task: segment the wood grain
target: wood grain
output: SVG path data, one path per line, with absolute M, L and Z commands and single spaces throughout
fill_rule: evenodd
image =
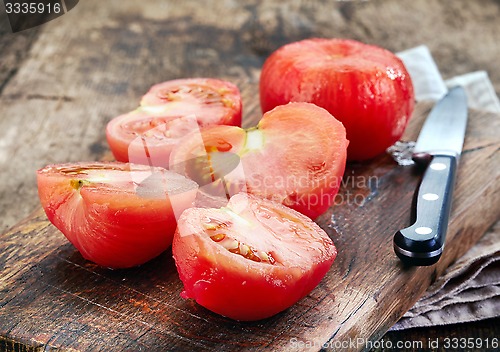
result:
M 104 139 L 104 127 L 109 119 L 133 108 L 149 85 L 176 77 L 209 76 L 229 79 L 241 87 L 244 98 L 244 124 L 250 126 L 260 117 L 257 84 L 260 67 L 266 56 L 284 43 L 312 36 L 353 38 L 397 51 L 425 43 L 429 46 L 445 78 L 478 69 L 488 70 L 498 94 L 500 90 L 500 73 L 495 65 L 500 54 L 497 38 L 499 3 L 495 0 L 468 2 L 413 1 L 403 5 L 397 0 L 333 2 L 311 1 L 216 1 L 202 4 L 195 1 L 107 1 L 85 0 L 66 15 L 42 27 L 15 34 L 6 33 L 5 22 L 0 27 L 0 214 L 0 233 L 26 217 L 38 204 L 34 171 L 48 163 L 100 159 L 110 153 Z M 368 197 L 365 205 L 341 204 L 319 220 L 343 252 L 328 277 L 312 294 L 285 313 L 264 322 L 241 324 L 228 321 L 178 297 L 180 282 L 176 278 L 169 252 L 143 267 L 127 271 L 105 271 L 83 260 L 38 210 L 0 237 L 0 349 L 51 348 L 94 350 L 191 348 L 231 350 L 238 347 L 284 349 L 293 337 L 319 343 L 341 341 L 353 336 L 377 338 L 418 298 L 430 281 L 479 237 L 498 214 L 498 162 L 498 117 L 473 111 L 475 133 L 469 134 L 460 173 L 450 234 L 461 246 L 450 249 L 438 266 L 420 270 L 401 268 L 391 250 L 392 232 L 409 222 L 409 202 L 419 176 L 409 168 L 399 168 L 386 156 L 365 165 L 349 165 L 347 177 L 377 176 L 377 180 L 362 187 L 347 185 L 341 192 Z M 420 119 L 416 118 L 407 132 L 416 133 Z M 429 106 L 420 106 L 417 115 L 423 115 Z M 379 271 L 372 276 L 366 270 L 375 268 Z
M 394 254 L 392 248 L 392 235 L 396 230 L 409 224 L 410 206 L 419 177 L 412 167 L 399 167 L 387 154 L 368 163 L 350 164 L 344 177 L 345 183 L 340 192 L 338 204 L 317 220 L 338 246 L 339 256 L 327 276 L 313 292 L 288 310 L 269 319 L 253 323 L 238 323 L 214 314 L 179 296 L 182 289 L 169 251 L 144 266 L 129 270 L 106 270 L 86 261 L 45 218 L 43 211 L 38 211 L 5 235 L 0 250 L 3 265 L 1 278 L 2 290 L 0 335 L 28 345 L 40 344 L 46 347 L 70 347 L 78 350 L 113 349 L 159 349 L 164 346 L 181 349 L 225 350 L 244 349 L 301 350 L 299 342 L 311 344 L 311 351 L 325 344 L 331 347 L 359 339 L 377 340 L 422 294 L 434 278 L 478 240 L 500 214 L 499 163 L 499 142 L 494 133 L 500 122 L 496 115 L 472 111 L 460 168 L 445 253 L 437 266 L 422 268 L 404 268 Z M 413 138 L 430 106 L 420 104 L 408 130 L 407 138 Z
M 10 33 L 3 7 L 0 6 L 0 174 L 0 231 L 4 232 L 28 215 L 37 205 L 34 171 L 48 163 L 99 159 L 108 150 L 103 129 L 108 120 L 133 108 L 146 89 L 157 82 L 182 77 L 205 76 L 226 78 L 237 84 L 247 82 L 256 83 L 264 59 L 274 50 L 285 43 L 309 37 L 346 37 L 381 46 L 395 52 L 423 44 L 428 45 L 445 79 L 474 70 L 487 70 L 497 91 L 500 95 L 500 71 L 497 66 L 500 49 L 498 42 L 498 19 L 500 15 L 500 3 L 496 0 L 462 1 L 416 0 L 403 4 L 398 0 L 346 1 L 292 0 L 282 4 L 279 0 L 215 1 L 170 1 L 152 0 L 139 4 L 133 0 L 85 0 L 67 14 L 40 27 L 14 34 Z M 244 112 L 246 120 L 260 117 L 257 94 L 254 90 L 251 95 L 245 93 Z

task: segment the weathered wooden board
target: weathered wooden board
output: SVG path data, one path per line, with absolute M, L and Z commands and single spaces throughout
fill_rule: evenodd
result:
M 350 38 L 384 47 L 395 52 L 423 44 L 428 46 L 445 78 L 477 70 L 487 70 L 498 95 L 500 92 L 500 73 L 497 63 L 500 52 L 498 37 L 499 2 L 495 0 L 467 1 L 415 0 L 403 3 L 399 0 L 364 1 L 282 0 L 206 0 L 147 0 L 139 3 L 135 0 L 84 0 L 67 14 L 40 27 L 12 34 L 3 7 L 0 5 L 0 170 L 0 233 L 4 232 L 28 215 L 36 206 L 36 195 L 34 170 L 48 163 L 80 160 L 97 160 L 105 151 L 104 126 L 110 118 L 134 108 L 141 95 L 151 85 L 164 80 L 182 77 L 205 76 L 226 78 L 236 83 L 258 81 L 261 64 L 271 52 L 286 43 L 310 37 L 337 37 Z M 254 90 L 244 103 L 245 118 L 259 116 L 258 97 Z
M 404 268 L 393 253 L 392 236 L 396 230 L 409 224 L 410 206 L 419 177 L 412 167 L 398 166 L 387 154 L 368 163 L 350 164 L 347 169 L 337 205 L 319 218 L 318 222 L 330 235 L 338 247 L 339 255 L 330 272 L 313 292 L 288 310 L 269 319 L 253 323 L 240 323 L 218 316 L 179 296 L 182 288 L 169 251 L 144 266 L 129 270 L 111 270 L 100 268 L 85 260 L 46 219 L 42 211 L 37 211 L 25 221 L 3 236 L 0 250 L 2 262 L 0 317 L 0 334 L 5 338 L 31 345 L 71 348 L 81 350 L 114 349 L 118 350 L 193 349 L 224 350 L 269 348 L 283 351 L 308 349 L 316 350 L 323 345 L 333 348 L 343 346 L 365 349 L 367 341 L 379 338 L 420 296 L 436 275 L 440 275 L 449 264 L 468 249 L 500 215 L 499 153 L 500 143 L 497 135 L 500 119 L 495 115 L 472 111 L 463 156 L 461 160 L 445 254 L 438 264 L 432 267 Z M 429 105 L 419 105 L 406 138 L 413 139 L 429 109 Z
M 66 15 L 38 29 L 9 35 L 4 22 L 0 23 L 0 209 L 0 233 L 24 216 L 37 203 L 34 170 L 48 163 L 98 159 L 107 154 L 103 128 L 109 119 L 134 107 L 143 92 L 153 83 L 178 77 L 209 76 L 230 79 L 243 90 L 245 125 L 252 125 L 260 116 L 257 86 L 260 65 L 270 52 L 286 42 L 313 36 L 354 38 L 396 51 L 424 43 L 430 47 L 444 76 L 480 69 L 488 70 L 498 91 L 499 73 L 496 66 L 498 1 L 492 0 L 477 2 L 445 2 L 421 0 L 403 4 L 396 0 L 347 2 L 299 1 L 218 1 L 202 3 L 194 1 L 108 1 L 86 0 Z M 419 177 L 409 168 L 399 168 L 386 156 L 365 165 L 350 165 L 346 174 L 348 181 L 341 194 L 352 201 L 368 198 L 366 204 L 341 204 L 318 220 L 342 251 L 328 276 L 314 292 L 285 313 L 260 323 L 240 324 L 223 319 L 177 296 L 181 289 L 169 252 L 141 268 L 125 271 L 107 271 L 85 261 L 45 219 L 43 213 L 37 211 L 0 238 L 0 349 L 23 349 L 33 346 L 83 350 L 157 350 L 191 348 L 232 350 L 240 347 L 286 349 L 308 342 L 314 351 L 325 341 L 348 341 L 349 337 L 377 339 L 417 299 L 434 276 L 439 275 L 448 264 L 470 246 L 499 215 L 498 166 L 498 116 L 473 112 L 464 157 L 460 169 L 450 236 L 454 242 L 436 268 L 402 269 L 392 251 L 392 232 L 409 222 L 409 204 Z M 420 119 L 416 118 L 408 131 L 414 138 Z M 419 106 L 418 116 L 425 115 L 427 106 Z M 363 177 L 379 177 L 363 185 Z

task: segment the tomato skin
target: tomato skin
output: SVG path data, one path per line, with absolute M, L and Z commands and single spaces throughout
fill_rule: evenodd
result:
M 140 165 L 100 162 L 50 165 L 37 171 L 38 190 L 41 203 L 48 218 L 80 252 L 83 257 L 104 267 L 117 268 L 126 268 L 140 265 L 157 256 L 170 246 L 176 226 L 175 210 L 180 211 L 192 205 L 196 192 L 197 186 L 194 182 L 167 170 Z M 160 178 L 150 184 L 144 183 L 135 188 L 138 179 L 146 179 L 152 172 Z M 175 186 L 170 186 L 171 181 L 183 184 L 186 189 L 177 191 Z
M 124 162 L 130 162 L 163 167 L 167 168 L 170 153 L 174 145 L 187 134 L 197 128 L 203 128 L 214 125 L 230 125 L 241 126 L 242 114 L 242 105 L 240 91 L 234 84 L 222 80 L 207 78 L 191 78 L 172 80 L 154 85 L 142 98 L 140 107 L 133 111 L 119 116 L 111 120 L 106 127 L 106 136 L 111 149 L 116 160 Z M 193 117 L 196 123 L 192 124 L 182 120 Z
M 177 172 L 195 179 L 185 167 L 184 162 L 215 147 L 224 146 L 224 151 L 239 155 L 243 171 L 239 174 L 231 174 L 224 176 L 228 186 L 243 185 L 239 190 L 282 203 L 314 219 L 325 211 L 331 206 L 338 191 L 345 168 L 347 142 L 344 127 L 324 109 L 309 103 L 290 103 L 283 106 L 279 106 L 265 114 L 257 126 L 246 130 L 232 126 L 215 126 L 201 131 L 203 146 L 198 145 L 200 139 L 193 136 L 184 140 L 173 149 L 170 159 L 170 167 Z
M 347 131 L 347 137 L 349 141 L 348 160 L 366 160 L 381 154 L 401 137 L 414 109 L 414 92 L 411 79 L 402 61 L 391 52 L 382 48 L 347 39 L 321 39 L 315 38 L 300 41 L 283 46 L 273 53 L 265 62 L 260 76 L 260 97 L 262 110 L 266 112 L 277 106 L 293 101 L 310 102 L 322 107 L 343 123 Z
M 280 204 L 242 193 L 232 196 L 227 208 L 234 212 L 243 219 L 243 224 L 231 223 L 231 216 L 226 216 L 225 210 L 217 209 L 190 208 L 181 215 L 173 242 L 172 250 L 180 278 L 184 285 L 183 298 L 194 298 L 199 304 L 214 312 L 236 320 L 249 321 L 267 318 L 286 309 L 305 296 L 317 286 L 331 266 L 337 253 L 332 241 L 321 228 L 305 216 Z M 261 249 L 265 247 L 278 259 L 274 264 L 253 261 L 240 255 L 231 252 L 209 237 L 219 231 L 225 231 L 227 236 Z M 211 217 L 224 220 L 229 227 L 212 232 L 204 227 L 203 221 Z M 289 225 L 294 224 L 301 235 L 294 234 Z M 301 254 L 289 254 L 295 250 Z

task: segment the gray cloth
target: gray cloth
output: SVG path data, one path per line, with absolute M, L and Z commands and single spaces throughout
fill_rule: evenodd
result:
M 399 330 L 417 327 L 424 327 L 474 321 L 500 316 L 500 220 L 494 227 L 483 236 L 476 245 L 447 269 L 444 275 L 438 278 L 428 289 L 421 299 L 390 329 Z M 398 54 L 406 65 L 414 84 L 417 100 L 436 100 L 440 98 L 446 93 L 447 87 L 458 85 L 464 86 L 466 90 L 469 104 L 471 108 L 500 113 L 500 103 L 486 72 L 480 71 L 458 76 L 444 82 L 427 47 L 421 46 Z

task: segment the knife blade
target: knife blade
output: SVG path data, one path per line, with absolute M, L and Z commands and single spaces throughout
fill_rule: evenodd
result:
M 447 95 L 440 100 L 431 111 L 423 126 L 414 149 L 413 158 L 417 164 L 425 164 L 426 168 L 416 195 L 414 207 L 415 221 L 412 225 L 396 232 L 393 243 L 395 253 L 405 264 L 415 266 L 426 266 L 435 264 L 440 258 L 444 248 L 450 212 L 457 165 L 462 149 L 466 129 L 468 112 L 466 95 L 463 87 L 455 87 L 449 91 Z

